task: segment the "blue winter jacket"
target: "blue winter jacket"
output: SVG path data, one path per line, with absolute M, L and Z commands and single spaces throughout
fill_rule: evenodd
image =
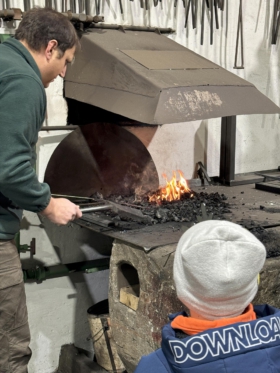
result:
M 246 373 L 275 373 L 280 372 L 280 310 L 268 305 L 254 306 L 257 317 L 254 321 L 233 324 L 228 326 L 211 329 L 183 339 L 176 338 L 175 332 L 169 324 L 164 326 L 162 332 L 162 348 L 154 352 L 147 356 L 142 357 L 134 373 Z M 170 319 L 173 319 L 179 314 L 171 315 Z

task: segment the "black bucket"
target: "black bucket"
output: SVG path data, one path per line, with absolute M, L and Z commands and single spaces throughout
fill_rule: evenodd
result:
M 98 364 L 109 372 L 120 373 L 125 372 L 125 368 L 123 364 L 118 355 L 116 345 L 113 339 L 112 339 L 110 323 L 108 298 L 92 306 L 87 310 L 88 316 L 88 320 L 91 332 L 93 343 L 94 350 L 96 359 Z

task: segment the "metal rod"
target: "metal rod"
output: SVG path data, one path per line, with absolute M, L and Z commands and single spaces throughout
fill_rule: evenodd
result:
M 134 31 L 141 31 L 152 32 L 156 32 L 160 31 L 160 33 L 172 33 L 176 31 L 170 28 L 161 28 L 149 27 L 141 26 L 125 25 L 97 24 L 92 24 L 88 27 L 92 28 L 103 29 L 114 29 L 119 30 L 120 28 L 125 31 L 125 30 Z
M 192 21 L 193 29 L 197 28 L 196 27 L 196 0 L 191 0 L 192 6 Z
M 88 200 L 92 200 L 96 202 L 96 199 L 91 197 L 74 196 L 71 195 L 57 194 L 50 194 L 54 197 L 58 197 L 72 199 L 77 199 Z
M 272 42 L 270 43 L 275 44 L 276 44 L 276 36 L 275 29 L 276 31 L 277 14 L 278 10 L 279 2 L 278 0 L 275 0 L 274 5 L 273 17 L 272 32 Z
M 113 209 L 113 206 L 111 205 L 98 205 L 100 206 L 85 207 L 80 209 L 80 210 L 82 213 L 98 211 L 105 210 Z
M 45 267 L 47 266 L 39 266 L 37 265 L 32 268 L 24 269 L 23 272 L 24 282 L 35 280 L 38 284 L 45 280 L 58 277 L 67 276 L 72 273 L 76 272 L 93 273 L 99 271 L 105 270 L 109 268 L 110 258 L 105 258 L 103 259 L 98 259 L 89 261 L 81 262 L 66 264 L 61 264 Z
M 278 35 L 280 23 L 280 12 L 277 19 L 277 24 L 275 34 L 275 45 L 277 42 Z M 279 3 L 280 5 L 280 0 Z
M 232 116 L 228 117 L 222 117 L 221 132 L 221 137 L 220 160 L 220 182 L 223 184 L 230 184 L 230 182 L 234 180 L 235 176 L 235 163 L 236 141 L 236 116 Z
M 213 23 L 214 19 L 213 15 L 214 17 L 213 12 L 213 0 L 210 0 L 210 14 L 211 12 L 210 19 L 210 45 L 214 44 L 213 43 Z
M 45 126 L 41 127 L 40 131 L 45 131 L 62 130 L 74 130 L 80 127 L 76 125 L 68 125 L 66 126 Z

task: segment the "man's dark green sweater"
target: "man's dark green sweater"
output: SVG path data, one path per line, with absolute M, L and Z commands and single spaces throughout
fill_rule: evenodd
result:
M 12 239 L 19 230 L 22 209 L 35 212 L 39 212 L 46 208 L 50 200 L 50 190 L 47 184 L 39 182 L 33 168 L 36 158 L 35 147 L 38 137 L 38 133 L 44 120 L 46 111 L 46 96 L 44 87 L 41 80 L 41 75 L 37 65 L 30 53 L 18 40 L 10 39 L 0 45 L 0 192 L 21 209 L 13 211 L 19 218 L 0 207 L 0 239 Z

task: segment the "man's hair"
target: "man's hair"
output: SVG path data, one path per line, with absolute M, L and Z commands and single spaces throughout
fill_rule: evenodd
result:
M 61 53 L 61 57 L 63 56 L 66 50 L 79 45 L 79 40 L 75 29 L 73 25 L 66 16 L 50 8 L 41 8 L 37 7 L 26 12 L 17 29 L 15 34 L 15 38 L 26 42 L 31 49 L 38 52 L 43 48 L 46 48 L 50 40 L 56 40 L 58 43 L 58 48 Z

